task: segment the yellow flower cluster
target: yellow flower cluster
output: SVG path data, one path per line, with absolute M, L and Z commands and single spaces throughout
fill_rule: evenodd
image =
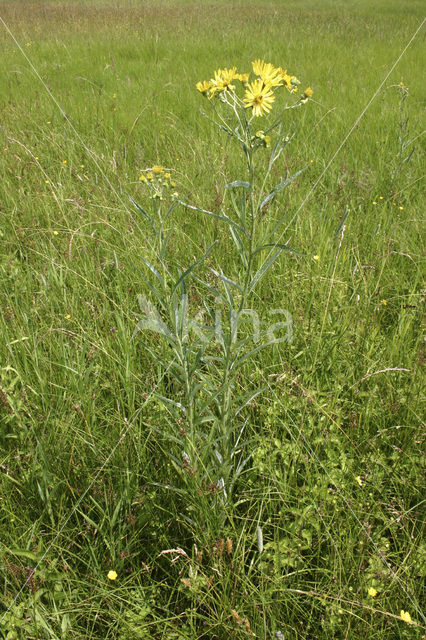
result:
M 283 86 L 291 93 L 297 93 L 300 82 L 297 77 L 289 74 L 281 67 L 276 67 L 271 63 L 267 63 L 259 59 L 252 62 L 252 69 L 256 77 L 249 83 L 250 73 L 238 73 L 236 67 L 219 69 L 214 72 L 214 77 L 208 81 L 198 82 L 195 87 L 203 94 L 211 99 L 220 94 L 228 91 L 235 92 L 235 87 L 233 83 L 236 79 L 245 85 L 245 94 L 242 101 L 245 108 L 252 108 L 252 115 L 258 117 L 269 113 L 275 100 L 274 89 Z M 307 101 L 313 94 L 312 88 L 308 87 L 301 96 L 301 102 Z
M 163 193 L 165 189 L 176 189 L 176 182 L 171 179 L 171 173 L 165 169 L 162 165 L 154 165 L 153 167 L 146 170 L 140 175 L 139 180 L 147 184 L 152 192 L 151 198 L 162 200 L 163 198 Z M 174 191 L 171 197 L 177 197 L 178 195 L 176 191 Z

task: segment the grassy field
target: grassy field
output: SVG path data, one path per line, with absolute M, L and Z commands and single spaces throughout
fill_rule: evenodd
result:
M 7 639 L 199 639 L 368 640 L 426 638 L 422 585 L 426 567 L 424 538 L 423 311 L 425 294 L 422 273 L 424 83 L 422 61 L 424 3 L 419 0 L 225 1 L 0 0 L 0 313 L 0 637 Z M 287 69 L 315 91 L 308 103 L 284 113 L 282 134 L 295 134 L 269 172 L 263 189 L 266 194 L 287 174 L 303 173 L 257 211 L 256 232 L 265 234 L 283 216 L 275 241 L 288 244 L 248 296 L 249 277 L 271 256 L 272 247 L 242 259 L 231 236 L 242 228 L 197 209 L 233 218 L 257 196 L 277 131 L 271 132 L 271 148 L 257 150 L 256 171 L 249 175 L 239 145 L 199 112 L 212 106 L 195 88 L 195 82 L 211 78 L 215 69 L 234 66 L 244 73 L 258 57 Z M 285 309 L 292 319 L 292 336 L 269 347 L 253 341 L 248 321 L 239 326 L 238 341 L 201 343 L 195 335 L 170 341 L 143 327 L 143 297 L 152 301 L 160 288 L 161 319 L 179 324 L 187 300 L 192 318 L 204 310 L 203 322 L 213 326 L 220 314 L 227 334 L 226 305 L 254 309 L 264 329 L 279 320 L 273 310 Z M 155 164 L 166 167 L 180 203 L 163 224 L 169 248 L 130 198 L 146 212 L 156 205 L 143 178 Z M 278 99 L 270 115 L 255 120 L 264 131 L 278 109 Z M 253 190 L 225 185 L 250 179 Z M 254 233 L 244 234 L 251 252 Z

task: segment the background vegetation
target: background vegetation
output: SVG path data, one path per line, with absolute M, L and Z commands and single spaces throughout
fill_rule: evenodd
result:
M 221 639 L 255 637 L 265 639 L 422 638 L 425 633 L 420 584 L 425 572 L 425 549 L 422 535 L 424 436 L 422 425 L 423 306 L 421 121 L 424 95 L 421 67 L 422 28 L 327 170 L 322 172 L 422 22 L 422 2 L 346 0 L 282 2 L 165 0 L 153 2 L 34 2 L 0 1 L 2 66 L 0 77 L 0 306 L 0 519 L 1 633 L 6 638 Z M 254 305 L 260 316 L 272 308 L 288 308 L 294 319 L 294 339 L 252 357 L 238 379 L 239 389 L 268 386 L 246 409 L 251 458 L 238 480 L 234 500 L 223 521 L 210 518 L 211 487 L 196 496 L 186 493 L 191 468 L 177 465 L 179 428 L 151 393 L 180 394 L 143 346 L 158 343 L 155 334 L 131 337 L 141 316 L 137 295 L 147 292 L 138 270 L 149 248 L 141 217 L 128 198 L 144 202 L 140 171 L 157 163 L 172 169 L 181 199 L 215 212 L 229 207 L 224 185 L 243 176 L 232 141 L 219 135 L 199 111 L 202 99 L 194 83 L 211 76 L 214 68 L 235 65 L 244 72 L 258 56 L 287 68 L 315 90 L 313 101 L 286 119 L 289 133 L 299 126 L 295 140 L 276 166 L 272 178 L 310 166 L 281 196 L 279 213 L 288 212 L 290 244 L 304 256 L 282 255 L 264 282 Z M 219 241 L 205 266 L 232 270 L 234 256 L 220 226 L 180 207 L 174 211 L 170 250 L 176 265 L 194 263 L 215 239 Z M 400 610 L 409 611 L 413 625 L 401 620 Z M 194 289 L 192 305 L 202 305 Z M 344 230 L 339 226 L 348 209 Z

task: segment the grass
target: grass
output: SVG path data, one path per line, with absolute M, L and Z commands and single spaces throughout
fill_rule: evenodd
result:
M 21 52 L 2 24 L 0 203 L 0 422 L 1 634 L 6 638 L 218 639 L 255 637 L 305 640 L 339 638 L 420 638 L 426 633 L 420 605 L 425 564 L 422 517 L 423 444 L 422 409 L 424 346 L 421 328 L 424 293 L 422 278 L 422 119 L 421 30 L 335 157 L 336 151 L 423 20 L 422 3 L 346 1 L 303 2 L 113 2 L 29 2 L 0 1 L 0 15 L 22 48 Z M 286 239 L 301 255 L 282 253 L 250 301 L 264 322 L 272 309 L 287 308 L 293 317 L 293 339 L 250 356 L 233 379 L 233 399 L 262 386 L 267 389 L 242 409 L 249 461 L 236 480 L 232 501 L 219 510 L 216 488 L 184 458 L 185 424 L 152 393 L 184 401 L 181 388 L 150 351 L 171 362 L 171 352 L 149 331 L 131 338 L 141 317 L 138 294 L 148 295 L 143 260 L 156 255 L 142 217 L 128 199 L 146 202 L 140 172 L 156 163 L 172 168 L 181 200 L 215 212 L 232 210 L 226 183 L 246 177 L 236 146 L 199 113 L 207 105 L 195 89 L 196 81 L 211 77 L 214 68 L 235 64 L 244 72 L 258 56 L 284 66 L 315 90 L 314 100 L 285 120 L 289 133 L 298 126 L 296 137 L 271 172 L 271 188 L 285 172 L 308 168 L 266 213 L 272 218 L 285 213 Z M 241 272 L 232 243 L 219 222 L 179 206 L 173 213 L 168 266 L 173 273 L 199 259 L 214 240 L 218 242 L 197 274 L 206 279 L 210 266 L 235 279 Z M 190 305 L 194 316 L 207 297 L 194 279 L 190 285 Z M 409 611 L 413 625 L 401 620 L 400 611 Z M 200 442 L 200 460 L 209 453 L 206 443 Z M 408 98 L 397 85 L 401 80 L 409 87 Z M 414 147 L 410 161 L 400 163 Z

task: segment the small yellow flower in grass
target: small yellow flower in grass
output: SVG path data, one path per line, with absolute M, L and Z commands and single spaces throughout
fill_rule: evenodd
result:
M 45 181 L 46 184 L 49 184 L 50 182 L 47 178 Z
M 373 201 L 372 205 L 373 203 L 373 205 L 377 205 L 377 201 Z
M 67 163 L 67 160 L 63 160 L 62 163 L 64 165 L 68 164 Z
M 376 589 L 374 587 L 370 587 L 368 590 L 368 595 L 374 598 L 377 594 L 378 593 Z
M 313 256 L 313 260 L 315 261 L 319 261 L 320 259 L 320 255 L 317 254 Z
M 146 179 L 145 175 L 141 175 L 139 178 L 139 181 L 141 181 L 145 182 L 146 180 Z
M 309 87 L 305 89 L 304 94 L 305 96 L 309 98 L 310 96 L 311 98 L 313 94 L 313 90 Z
M 54 230 L 53 233 L 56 237 L 58 235 L 58 231 L 56 230 Z
M 385 198 L 383 196 L 379 196 L 379 199 L 382 200 Z
M 356 476 L 355 479 L 360 487 L 363 485 L 363 482 L 360 476 Z
M 81 164 L 80 167 L 83 168 L 86 166 L 83 164 Z
M 403 206 L 399 206 L 399 210 L 403 210 L 405 208 Z
M 412 621 L 411 617 L 408 611 L 401 610 L 400 612 L 400 616 L 402 620 L 408 623 L 411 623 Z
M 253 115 L 257 117 L 262 116 L 267 113 L 272 109 L 272 104 L 275 99 L 275 97 L 269 85 L 265 86 L 262 80 L 258 79 L 251 83 L 247 84 L 247 87 L 243 101 L 246 108 L 252 108 Z
M 110 570 L 107 575 L 107 578 L 112 581 L 116 580 L 117 576 L 118 575 L 116 571 L 112 570 Z
M 171 175 L 169 172 L 165 172 L 164 174 L 164 178 L 166 179 L 170 179 Z
M 153 172 L 158 175 L 159 174 L 163 173 L 164 169 L 164 167 L 159 165 L 154 165 L 152 168 Z
M 145 177 L 149 180 L 153 180 L 154 176 L 154 175 L 150 170 Z
M 385 306 L 387 305 L 387 301 L 386 299 L 382 299 L 381 302 L 381 304 Z
M 37 156 L 35 156 L 35 160 L 38 160 L 40 158 Z
M 65 317 L 66 319 L 70 319 L 71 317 L 70 313 L 69 315 L 68 313 Z

